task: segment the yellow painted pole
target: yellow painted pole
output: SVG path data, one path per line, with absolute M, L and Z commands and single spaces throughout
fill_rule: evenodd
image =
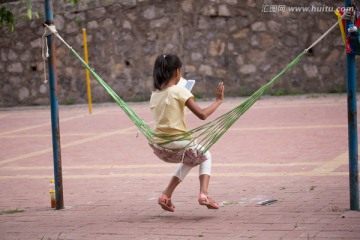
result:
M 90 74 L 88 69 L 86 69 L 86 76 L 87 94 L 88 98 L 89 114 L 93 113 L 92 112 L 92 98 L 91 94 L 90 79 Z M 83 33 L 83 37 L 84 49 L 84 55 L 85 61 L 88 65 L 88 50 L 87 46 L 86 29 L 84 28 L 82 29 Z

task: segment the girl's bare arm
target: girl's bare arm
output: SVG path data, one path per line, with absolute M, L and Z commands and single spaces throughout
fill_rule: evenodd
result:
M 193 98 L 189 98 L 186 102 L 185 104 L 199 119 L 204 120 L 209 116 L 222 104 L 224 96 L 224 86 L 222 82 L 220 83 L 219 83 L 216 90 L 216 95 L 215 93 L 216 99 L 214 103 L 213 103 L 209 106 L 205 108 L 201 108 L 195 101 Z

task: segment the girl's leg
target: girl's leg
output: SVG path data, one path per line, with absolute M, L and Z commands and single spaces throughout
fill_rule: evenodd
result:
M 208 188 L 210 179 L 210 175 L 204 174 L 199 176 L 200 184 L 200 194 L 208 195 Z
M 190 171 L 193 168 L 189 166 L 181 163 L 180 163 L 176 171 L 170 181 L 167 187 L 164 191 L 163 193 L 170 198 L 171 198 L 172 194 L 177 186 L 178 186 L 185 177 Z
M 200 189 L 200 194 L 204 194 L 207 195 L 208 193 L 208 189 L 210 178 L 211 173 L 211 169 L 212 161 L 210 152 L 209 151 L 205 153 L 207 160 L 200 164 L 199 171 Z
M 208 196 L 208 188 L 210 179 L 211 169 L 211 154 L 208 152 L 206 152 L 206 156 L 208 160 L 207 160 L 200 164 L 199 172 L 200 188 L 200 193 L 198 197 L 198 201 L 200 205 L 204 205 L 209 209 L 218 209 L 219 205 L 212 199 Z
M 174 176 L 173 176 L 170 181 L 167 187 L 163 193 L 168 197 L 171 198 L 172 194 L 176 187 L 180 184 L 181 180 L 178 177 Z
M 167 187 L 164 191 L 162 195 L 159 197 L 158 202 L 163 209 L 167 211 L 174 212 L 175 208 L 176 207 L 172 204 L 171 199 L 172 194 L 176 188 L 189 172 L 191 169 L 191 167 L 180 163 L 174 175 L 171 179 Z
M 180 163 L 177 168 L 167 187 L 163 193 L 170 198 L 171 197 L 174 190 L 190 171 L 193 168 L 182 163 Z M 169 143 L 163 146 L 172 149 L 180 149 L 188 145 L 189 141 L 185 140 L 187 141 L 176 141 Z
M 179 178 L 175 176 L 173 176 L 170 181 L 167 187 L 163 193 L 158 199 L 158 203 L 163 209 L 167 211 L 174 212 L 175 210 L 175 206 L 172 204 L 171 199 L 172 194 L 175 189 L 179 184 L 181 182 Z

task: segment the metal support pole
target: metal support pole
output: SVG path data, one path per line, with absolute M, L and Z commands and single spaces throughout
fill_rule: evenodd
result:
M 52 132 L 53 155 L 54 173 L 55 186 L 56 200 L 56 209 L 63 209 L 64 207 L 63 197 L 62 174 L 61 159 L 60 136 L 58 107 L 57 94 L 57 77 L 55 64 L 56 60 L 54 39 L 53 35 L 49 35 L 47 38 L 49 56 L 48 61 L 48 68 L 50 91 L 51 114 Z M 53 21 L 52 0 L 44 0 L 45 14 L 45 23 L 48 25 L 53 25 Z
M 348 135 L 349 157 L 349 172 L 350 194 L 350 210 L 359 210 L 359 196 L 358 173 L 358 147 L 357 124 L 357 113 L 356 90 L 356 60 L 354 54 L 346 53 L 346 70 L 347 84 L 348 124 Z M 345 0 L 345 7 L 349 7 L 352 0 Z M 348 34 L 347 30 L 350 22 L 348 19 L 346 22 L 346 35 Z
M 90 78 L 90 74 L 88 69 L 86 69 L 86 80 L 87 92 L 88 100 L 89 114 L 92 114 L 92 98 L 91 93 Z M 86 29 L 84 28 L 82 29 L 83 33 L 83 37 L 84 51 L 84 59 L 87 64 L 89 63 L 88 60 L 88 53 Z

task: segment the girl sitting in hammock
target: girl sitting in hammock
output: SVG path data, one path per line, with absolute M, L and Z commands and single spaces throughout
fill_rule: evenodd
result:
M 182 66 L 180 59 L 174 54 L 163 54 L 158 56 L 155 62 L 153 71 L 154 87 L 150 101 L 150 106 L 155 122 L 155 134 L 163 137 L 155 137 L 155 142 L 159 146 L 169 149 L 180 149 L 185 147 L 190 148 L 201 148 L 200 144 L 193 144 L 190 147 L 191 138 L 179 141 L 174 141 L 164 144 L 169 141 L 166 137 L 170 137 L 176 135 L 183 134 L 188 131 L 185 119 L 185 108 L 187 107 L 200 119 L 204 120 L 209 116 L 220 106 L 223 101 L 224 93 L 224 86 L 222 82 L 218 84 L 215 95 L 216 99 L 211 105 L 205 108 L 201 108 L 194 100 L 193 94 L 184 87 L 177 85 L 181 77 L 180 71 Z M 219 205 L 208 196 L 208 188 L 211 170 L 211 153 L 208 151 L 204 153 L 206 160 L 201 163 L 199 169 L 200 193 L 198 197 L 198 201 L 200 205 L 204 205 L 210 209 L 218 209 Z M 158 204 L 166 211 L 174 212 L 175 208 L 171 201 L 171 197 L 174 190 L 190 171 L 192 167 L 184 164 L 180 163 L 163 194 L 158 198 Z

